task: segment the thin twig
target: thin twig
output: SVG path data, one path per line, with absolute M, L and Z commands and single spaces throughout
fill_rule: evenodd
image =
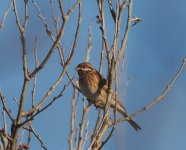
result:
M 55 48 L 59 43 L 64 33 L 65 28 L 69 17 L 68 15 L 65 15 L 65 17 L 61 27 L 57 36 L 54 42 L 48 52 L 46 56 L 39 66 L 36 68 L 35 69 L 30 75 L 30 78 L 34 77 L 46 64 L 50 58 L 52 54 L 53 53 Z M 39 11 L 38 7 L 34 1 L 33 3 L 36 7 L 38 11 L 38 15 L 40 15 L 40 11 Z
M 102 124 L 101 122 L 100 126 L 98 130 L 98 132 L 95 137 L 96 138 L 92 138 L 94 139 L 92 140 L 88 150 L 94 148 L 94 150 L 99 150 L 101 145 L 102 145 L 102 140 L 106 132 L 110 127 L 112 124 L 111 119 L 110 121 L 110 117 L 105 115 L 103 119 L 102 120 Z
M 19 143 L 18 145 L 22 145 L 23 143 L 24 138 L 25 130 L 24 128 L 21 128 L 22 132 L 21 130 L 21 134 L 19 138 L 20 138 Z
M 13 0 L 14 12 L 16 18 L 16 22 L 21 36 L 22 52 L 22 54 L 23 68 L 25 80 L 29 80 L 28 81 L 30 80 L 29 73 L 27 65 L 27 59 L 26 54 L 27 56 L 26 49 L 26 43 L 25 34 L 26 26 L 28 19 L 28 7 L 26 2 L 25 5 L 25 17 L 23 26 L 22 26 L 19 18 L 17 9 L 16 0 Z M 21 104 L 20 106 L 23 104 L 19 103 Z
M 102 117 L 101 113 L 101 109 L 99 108 L 97 116 L 97 118 L 94 128 L 93 133 L 91 139 L 92 142 L 93 140 L 97 135 L 98 131 L 99 123 Z M 105 45 L 103 39 L 102 40 L 102 46 L 100 60 L 99 71 L 101 75 L 102 72 L 103 65 L 104 59 L 104 53 Z
M 25 17 L 23 26 L 21 25 L 20 20 L 18 14 L 17 6 L 16 4 L 16 0 L 11 0 L 13 1 L 14 11 L 15 16 L 17 25 L 18 28 L 21 36 L 22 52 L 23 71 L 24 73 L 24 81 L 20 98 L 20 102 L 16 118 L 16 122 L 13 122 L 12 125 L 11 136 L 13 140 L 10 143 L 10 149 L 16 149 L 16 144 L 18 135 L 19 127 L 18 129 L 17 124 L 19 124 L 21 122 L 22 118 L 23 106 L 24 108 L 26 94 L 28 86 L 30 79 L 29 73 L 27 65 L 27 57 L 26 46 L 25 31 L 28 18 L 28 12 L 27 1 L 25 1 Z
M 13 98 L 13 99 L 18 106 L 20 105 L 20 104 L 16 97 Z
M 62 0 L 58 0 L 61 13 L 63 21 L 64 21 L 66 16 L 64 10 L 62 2 Z
M 55 38 L 53 33 L 52 32 L 49 28 L 47 22 L 43 19 L 45 18 L 42 14 L 39 8 L 36 3 L 33 3 L 36 8 L 38 12 L 38 15 L 45 28 L 47 35 L 51 38 L 53 42 L 55 42 Z M 61 46 L 59 42 L 57 45 L 58 50 L 59 54 L 63 57 L 59 57 L 61 58 L 61 62 L 64 67 L 65 60 L 63 48 Z M 58 35 L 59 33 L 59 31 L 58 26 L 55 25 L 55 28 Z M 54 24 L 56 24 L 55 17 L 53 15 L 55 14 L 53 14 L 54 12 L 52 14 L 53 18 L 52 16 Z M 53 6 L 51 6 L 52 11 L 55 11 L 53 10 Z M 51 5 L 53 4 L 52 2 Z
M 80 125 L 79 133 L 78 144 L 77 150 L 82 150 L 82 145 L 83 147 L 82 143 L 83 145 L 83 135 L 84 127 L 87 115 L 87 114 L 89 111 L 91 107 L 92 106 L 88 104 L 83 110 L 83 114 L 82 119 Z
M 28 137 L 27 144 L 27 145 L 31 145 L 30 144 L 32 137 L 32 133 L 30 129 L 30 125 L 29 127 Z
M 74 51 L 76 47 L 78 37 L 81 23 L 82 19 L 82 4 L 81 0 L 78 0 L 78 3 L 76 4 L 79 4 L 78 21 L 77 24 L 76 31 L 74 39 L 73 44 L 70 55 L 69 57 L 74 54 Z M 76 8 L 74 4 L 74 9 L 71 10 L 71 11 L 75 9 Z
M 170 89 L 178 78 L 182 71 L 186 63 L 186 58 L 184 58 L 182 63 L 180 67 L 175 75 L 171 81 L 164 90 L 161 95 L 150 103 L 150 104 L 136 112 L 131 115 L 131 117 L 134 117 L 139 114 L 153 106 L 160 101 L 163 100 Z
M 5 134 L 7 131 L 7 127 L 6 114 L 4 108 L 2 113 L 3 117 L 3 123 Z
M 112 93 L 111 94 L 112 88 L 112 83 L 114 78 L 115 66 L 116 65 L 114 59 L 114 55 L 112 55 L 111 64 L 110 69 L 108 71 L 108 86 L 106 92 L 107 94 L 106 99 L 106 103 L 104 109 L 104 116 L 107 116 L 109 112 L 110 108 L 111 99 Z
M 92 22 L 90 22 L 88 32 L 88 46 L 86 50 L 86 57 L 85 62 L 89 62 L 90 58 L 90 53 L 92 46 Z
M 100 125 L 99 124 L 97 131 L 96 129 L 96 133 L 94 133 L 94 136 L 92 138 L 91 143 L 89 147 L 90 148 L 92 148 L 95 143 L 97 139 L 98 136 L 99 138 L 99 134 L 104 124 L 104 123 L 108 116 L 104 115 L 102 118 Z
M 4 150 L 6 150 L 8 144 L 7 131 L 7 127 L 6 114 L 5 110 L 3 108 L 2 116 L 3 114 L 3 122 L 4 128 L 2 129 L 0 129 L 0 133 L 1 141 L 3 144 Z
M 64 85 L 63 89 L 61 91 L 57 96 L 53 98 L 51 102 L 46 105 L 46 106 L 41 109 L 40 107 L 37 109 L 36 110 L 34 109 L 38 107 L 37 106 L 32 109 L 33 110 L 28 111 L 25 115 L 29 116 L 30 115 L 32 116 L 23 122 L 17 125 L 18 126 L 22 126 L 28 122 L 34 119 L 35 117 L 36 116 L 45 110 L 50 106 L 58 99 L 63 96 L 64 93 L 66 89 L 69 85 L 71 82 L 70 80 L 66 85 Z M 37 112 L 35 114 L 31 115 L 34 111 L 36 111 L 37 110 Z
M 38 39 L 36 35 L 35 44 L 34 52 L 35 64 L 36 68 L 39 66 L 39 62 L 37 54 L 38 49 L 37 44 L 38 46 Z M 35 76 L 34 79 L 34 83 L 32 93 L 32 108 L 34 108 L 35 102 L 35 96 L 36 90 L 37 76 Z
M 25 16 L 23 26 L 24 31 L 26 29 L 26 25 L 27 25 L 29 17 L 28 12 L 28 0 L 24 0 L 25 6 Z
M 78 36 L 80 26 L 82 18 L 81 16 L 82 16 L 81 7 L 82 7 L 80 2 L 82 1 L 78 0 L 74 6 L 69 10 L 72 14 L 72 10 L 74 10 L 77 6 L 78 3 L 79 5 L 79 9 L 78 20 L 75 36 L 73 44 L 73 48 L 72 46 L 70 53 L 68 54 L 72 55 L 76 46 L 76 44 Z M 50 32 L 50 34 L 46 34 L 53 40 L 54 43 L 55 39 L 52 32 L 48 29 L 48 26 L 45 20 L 44 19 L 43 15 L 42 15 L 40 10 L 36 3 L 33 4 L 36 6 L 38 13 L 38 15 L 40 18 L 45 27 L 46 31 Z M 65 60 L 64 53 L 63 49 L 59 43 L 58 42 L 57 46 L 61 62 L 61 63 L 64 68 L 65 64 Z M 78 86 L 75 84 L 70 75 L 66 70 L 65 72 L 70 81 L 72 81 L 73 86 L 77 89 L 79 90 Z M 64 13 L 63 8 L 62 6 L 61 6 L 62 2 L 63 1 L 59 0 L 60 6 L 61 8 L 59 8 L 63 10 L 60 10 Z M 70 14 L 71 13 L 67 14 L 70 15 Z M 58 30 L 57 28 L 56 31 Z M 57 33 L 59 34 L 58 31 Z M 64 15 L 66 14 L 64 14 L 62 14 Z
M 98 0 L 98 5 L 100 16 L 99 17 L 99 21 L 101 25 L 101 28 L 100 28 L 102 32 L 102 38 L 104 42 L 107 56 L 108 60 L 107 58 L 109 66 L 110 66 L 110 60 L 109 62 L 110 58 L 110 51 L 108 42 L 106 34 L 105 18 L 104 11 L 104 2 L 102 0 Z
M 116 11 L 115 16 L 116 14 L 115 27 L 114 40 L 112 46 L 111 52 L 109 51 L 107 51 L 107 46 L 106 49 L 107 54 L 108 70 L 108 78 L 107 76 L 108 84 L 107 93 L 106 104 L 105 106 L 103 119 L 95 138 L 92 141 L 90 148 L 94 147 L 95 150 L 100 149 L 108 140 L 111 136 L 115 128 L 114 125 L 109 135 L 106 140 L 107 141 L 102 142 L 103 138 L 103 137 L 108 129 L 109 129 L 112 123 L 111 122 L 108 117 L 109 117 L 109 114 L 108 114 L 110 106 L 111 97 L 112 81 L 117 78 L 115 76 L 116 71 L 116 67 L 119 60 L 117 60 L 116 55 L 115 57 L 117 51 L 118 53 L 121 52 L 121 48 L 118 52 L 118 48 L 119 34 L 121 24 L 122 16 L 124 10 L 127 5 L 129 5 L 128 17 L 129 18 L 130 18 L 132 5 L 132 1 L 130 0 L 125 0 L 124 2 L 118 1 L 116 3 Z M 106 40 L 104 39 L 105 31 L 105 26 L 103 26 L 104 22 L 104 12 L 103 1 L 100 1 L 98 0 L 98 7 L 100 12 L 100 16 L 98 17 L 99 21 L 101 24 L 101 29 L 103 36 L 103 40 Z M 109 4 L 111 15 L 113 15 L 111 9 L 113 9 L 110 1 L 107 1 L 111 4 Z M 127 39 L 127 35 L 123 36 Z M 116 116 L 115 117 L 114 122 L 116 122 Z M 128 34 L 128 31 L 124 32 Z M 127 24 L 130 23 L 130 22 L 127 22 Z M 128 20 L 129 21 L 131 20 L 128 19 Z M 117 82 L 116 85 L 117 87 Z
M 63 70 L 59 76 L 57 80 L 51 87 L 43 98 L 35 107 L 30 110 L 26 111 L 28 112 L 24 112 L 23 111 L 22 116 L 27 116 L 31 115 L 34 111 L 39 111 L 39 110 L 43 105 L 48 98 L 58 86 L 61 82 L 65 72 L 68 66 L 71 59 L 70 57 L 65 64 L 65 65 L 63 69 Z
M 35 106 L 35 98 L 36 90 L 37 78 L 37 74 L 34 78 L 34 80 L 32 92 L 32 108 L 36 107 Z M 38 39 L 36 35 L 35 44 L 34 53 L 35 65 L 37 68 L 39 64 L 38 55 L 37 57 L 38 45 L 37 47 L 38 43 Z M 32 133 L 30 129 L 28 135 L 27 145 L 31 145 L 30 144 L 32 136 Z M 29 123 L 32 124 L 31 120 Z M 29 128 L 31 128 L 30 125 Z
M 105 141 L 103 141 L 99 149 L 101 149 L 108 141 L 111 137 L 116 127 L 117 123 L 117 117 L 116 119 L 117 111 L 117 105 L 116 101 L 117 97 L 116 99 L 118 84 L 117 73 L 117 69 L 115 69 L 115 102 L 114 117 L 114 123 L 112 128 L 110 132 Z
M 111 137 L 115 129 L 115 128 L 114 124 L 108 136 L 105 141 L 103 141 L 99 149 L 101 150 L 101 149 L 108 141 Z
M 9 140 L 7 136 L 7 134 L 4 129 L 0 129 L 0 135 L 1 141 L 0 145 L 2 142 L 3 148 L 5 150 L 7 149 L 8 141 Z
M 75 10 L 78 5 L 81 6 L 79 5 L 83 5 L 79 3 L 82 3 L 82 0 L 77 0 L 75 4 L 70 8 L 72 9 L 68 9 L 67 15 L 69 15 Z
M 70 13 L 67 14 L 70 15 L 74 10 L 77 6 L 78 3 L 79 5 L 79 9 L 78 20 L 75 36 L 72 49 L 71 48 L 70 55 L 72 56 L 74 52 L 74 48 L 75 49 L 78 36 L 80 26 L 82 18 L 81 15 L 82 17 L 82 12 L 81 8 L 82 10 L 81 2 L 82 1 L 78 0 L 78 2 L 76 2 L 72 8 L 72 9 L 69 10 Z M 58 42 L 57 46 L 61 61 L 62 66 L 64 67 L 65 63 L 64 61 L 65 61 L 63 50 L 59 43 Z M 36 7 L 38 11 L 38 14 L 44 25 L 46 29 L 46 31 L 49 31 L 48 27 L 46 23 L 43 18 L 44 18 L 41 13 L 41 12 L 38 7 L 36 4 L 35 4 L 37 7 Z M 63 15 L 65 15 L 63 9 L 62 4 L 61 6 L 62 2 L 62 1 L 59 0 L 60 6 L 61 11 Z M 54 41 L 55 41 L 55 37 L 54 39 L 52 32 L 50 31 L 51 34 L 48 34 L 49 37 Z M 70 76 L 70 74 L 66 71 L 65 72 L 67 75 L 70 81 L 72 78 Z M 72 80 L 72 84 L 73 84 L 75 88 L 79 90 L 79 89 L 73 81 Z M 64 17 L 64 18 L 67 22 L 68 17 Z
M 5 20 L 12 5 L 12 0 L 10 2 L 10 3 L 7 8 L 5 12 L 4 13 L 2 20 L 0 24 L 0 31 L 4 26 Z
M 74 54 L 74 50 L 75 50 L 78 37 L 81 23 L 82 19 L 82 4 L 81 0 L 78 0 L 79 7 L 78 20 L 77 24 L 76 31 L 73 43 L 73 45 L 70 52 L 70 56 L 69 57 L 73 55 Z M 71 82 L 75 88 L 79 91 L 80 91 L 79 87 L 72 79 L 70 75 L 67 71 L 67 69 L 65 72 L 70 81 L 73 81 Z M 60 55 L 62 61 L 62 59 L 63 55 Z M 76 5 L 77 4 L 73 5 L 76 6 Z M 63 63 L 62 64 L 63 66 Z
M 0 91 L 0 96 L 3 107 L 3 108 L 9 117 L 12 122 L 14 122 L 15 119 L 14 118 L 9 110 L 6 105 L 6 101 L 4 96 L 1 90 Z
M 71 114 L 70 129 L 69 144 L 70 150 L 73 150 L 74 149 L 73 146 L 74 130 L 75 126 L 76 110 L 76 97 L 77 91 L 74 87 L 73 91 L 74 89 L 72 100 L 72 107 Z
M 99 109 L 98 112 L 97 118 L 94 128 L 93 133 L 91 139 L 92 142 L 93 140 L 94 139 L 95 139 L 97 135 L 100 121 L 101 121 L 102 116 L 101 113 L 101 109 Z
M 169 91 L 170 89 L 174 84 L 180 75 L 186 63 L 186 56 L 183 60 L 183 61 L 180 67 L 173 78 L 170 82 L 166 87 L 163 92 L 162 92 L 160 96 L 159 96 L 155 99 L 149 104 L 141 109 L 130 115 L 129 118 L 132 118 L 138 115 L 147 110 L 159 102 L 164 99 L 166 95 Z M 122 119 L 118 119 L 117 122 L 121 122 L 126 120 L 128 118 L 120 118 Z
M 51 9 L 52 13 L 52 17 L 56 31 L 56 33 L 60 33 L 59 32 L 58 26 L 59 18 L 56 18 L 54 14 L 54 11 L 53 0 L 50 0 Z
M 108 4 L 109 4 L 109 8 L 113 19 L 114 21 L 115 23 L 116 21 L 116 14 L 113 8 L 112 1 L 111 0 L 107 0 Z
M 82 145 L 82 150 L 84 150 L 84 145 L 85 147 L 86 142 L 90 136 L 88 136 L 88 130 L 89 124 L 89 120 L 87 118 L 85 131 L 85 135 Z
M 102 40 L 102 47 L 100 57 L 100 62 L 99 67 L 99 71 L 102 75 L 102 71 L 104 59 L 104 52 L 105 46 L 103 38 Z
M 79 128 L 77 127 L 79 127 L 77 123 L 76 122 L 76 126 L 75 130 L 76 128 L 76 133 L 74 141 L 76 146 L 78 145 L 78 134 Z M 77 149 L 76 147 L 75 149 Z
M 48 24 L 45 20 L 45 17 L 43 16 L 39 7 L 36 3 L 37 2 L 32 1 L 32 2 L 37 10 L 38 14 L 38 16 L 44 25 L 46 30 L 46 32 L 48 36 L 52 36 L 53 38 L 53 35 L 51 31 L 48 26 Z M 53 43 L 55 41 L 54 39 Z
M 40 136 L 35 130 L 31 124 L 29 122 L 30 129 L 32 133 L 33 133 L 40 143 L 42 148 L 46 150 L 48 150 L 48 149 L 43 141 Z
M 131 21 L 132 11 L 133 1 L 131 0 L 129 0 L 128 9 L 128 15 L 126 28 L 125 33 L 122 39 L 121 44 L 120 50 L 118 51 L 117 62 L 121 59 L 125 51 L 127 39 L 128 39 L 128 35 L 131 27 Z M 121 9 L 123 10 L 126 6 L 127 3 L 124 3 L 128 1 L 125 1 L 122 6 Z

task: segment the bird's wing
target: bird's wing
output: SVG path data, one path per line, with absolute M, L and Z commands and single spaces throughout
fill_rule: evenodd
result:
M 113 107 L 118 106 L 120 107 L 117 107 L 121 109 L 121 111 L 126 112 L 126 110 L 123 105 L 118 96 L 118 95 L 113 93 L 112 95 L 112 99 L 113 99 L 111 103 L 112 106 L 113 104 Z
M 107 85 L 107 81 L 96 69 L 97 74 L 96 72 L 99 82 L 98 85 L 99 87 L 103 87 Z
M 111 107 L 115 108 L 116 105 L 118 109 L 118 111 L 126 112 L 126 109 L 124 107 L 117 94 L 116 95 L 113 91 L 111 92 L 112 98 L 111 103 Z M 94 71 L 98 72 L 96 74 L 99 82 L 98 85 L 98 90 L 99 90 L 105 93 L 101 93 L 106 95 L 106 92 L 108 87 L 107 80 L 96 70 Z

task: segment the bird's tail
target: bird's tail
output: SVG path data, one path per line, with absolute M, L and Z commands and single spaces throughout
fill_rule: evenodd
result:
M 130 123 L 130 124 L 136 131 L 141 130 L 141 127 L 133 120 L 131 119 L 133 118 L 130 118 L 126 120 Z
M 140 129 L 141 131 L 141 128 L 133 119 L 128 116 L 128 114 L 124 111 L 120 111 L 120 112 L 126 119 L 134 129 L 138 132 Z
M 115 102 L 114 100 L 112 104 L 111 102 L 111 107 L 115 109 L 116 107 L 117 109 L 117 111 L 121 113 L 123 117 L 127 118 L 126 119 L 130 124 L 136 131 L 141 130 L 141 127 L 133 120 L 132 120 L 131 116 L 130 118 L 125 109 L 119 100 L 120 99 L 116 99 Z

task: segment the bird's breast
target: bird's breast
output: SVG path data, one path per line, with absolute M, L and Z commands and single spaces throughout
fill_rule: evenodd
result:
M 83 95 L 87 97 L 88 98 L 92 98 L 95 93 L 95 91 L 96 91 L 94 87 L 87 85 L 81 82 L 78 84 L 80 85 L 80 89 Z

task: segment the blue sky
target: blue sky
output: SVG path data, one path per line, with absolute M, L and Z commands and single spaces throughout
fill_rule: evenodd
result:
M 150 103 L 154 98 L 158 97 L 173 77 L 181 64 L 183 59 L 186 55 L 186 12 L 185 8 L 186 4 L 186 0 L 177 0 L 176 2 L 172 0 L 146 0 L 140 1 L 134 0 L 133 5 L 133 17 L 138 17 L 143 18 L 142 22 L 132 28 L 129 35 L 126 51 L 126 62 L 125 71 L 122 75 L 119 87 L 119 95 L 125 105 L 128 112 L 132 113 Z M 185 117 L 186 111 L 185 107 L 186 105 L 186 67 L 177 81 L 166 96 L 165 99 L 150 109 L 139 115 L 134 120 L 138 122 L 143 130 L 137 133 L 126 123 L 119 124 L 113 136 L 104 149 L 109 150 L 115 149 L 120 150 L 124 149 L 129 150 L 141 149 L 146 150 L 166 150 L 185 149 L 186 145 L 184 139 L 186 139 L 186 121 Z M 15 21 L 12 8 L 5 22 L 5 26 L 0 32 L 0 86 L 6 98 L 9 107 L 11 108 L 12 112 L 16 112 L 17 107 L 13 99 L 15 97 L 19 99 L 23 81 L 20 36 Z M 68 143 L 72 88 L 69 87 L 64 96 L 45 112 L 40 114 L 34 121 L 33 125 L 39 133 L 49 149 L 68 149 Z M 93 46 L 92 48 L 90 61 L 97 69 L 99 64 L 99 52 L 101 48 L 100 32 L 99 26 L 96 22 L 96 17 L 98 9 L 95 2 L 91 0 L 83 1 L 83 18 L 76 50 L 74 56 L 73 60 L 68 70 L 72 75 L 75 73 L 74 68 L 77 64 L 83 61 L 85 56 L 85 50 L 87 46 L 88 36 L 88 25 L 92 20 L 92 42 Z M 39 51 L 39 60 L 41 61 L 44 57 L 52 43 L 48 38 L 40 21 L 37 16 L 34 6 L 30 2 L 29 7 L 30 11 L 28 29 L 26 33 L 27 38 L 28 65 L 31 71 L 34 69 L 33 56 L 33 52 L 35 36 L 38 35 L 39 41 L 38 49 Z M 42 98 L 50 87 L 55 81 L 61 70 L 58 56 L 56 51 L 42 72 L 38 74 L 36 101 Z M 77 11 L 70 19 L 67 28 L 61 43 L 64 48 L 66 56 L 70 50 L 75 28 L 74 20 L 77 21 Z M 51 22 L 49 1 L 39 1 L 38 3 L 44 16 L 49 16 L 47 20 L 51 29 L 53 29 L 53 25 Z M 107 8 L 106 11 L 106 16 L 107 35 L 110 43 L 112 42 L 113 26 L 113 22 L 109 15 Z M 88 115 L 90 127 L 90 132 L 94 123 L 97 112 L 93 106 Z M 9 1 L 0 1 L 0 19 L 2 15 Z M 78 102 L 77 113 L 77 119 L 80 119 L 82 111 L 81 98 Z M 67 81 L 66 76 L 63 81 L 53 94 L 57 94 Z M 39 145 L 38 141 L 32 140 L 31 149 L 38 149 Z M 27 92 L 27 101 L 25 109 L 30 105 L 31 99 L 31 92 Z M 17 5 L 19 10 L 24 10 L 20 0 Z M 56 14 L 59 14 L 57 3 L 54 5 Z M 125 28 L 123 28 L 120 33 L 122 34 Z M 33 82 L 29 87 L 31 90 Z M 107 72 L 105 68 L 104 75 Z M 23 17 L 21 13 L 19 17 Z M 3 123 L 0 123 L 1 128 Z

